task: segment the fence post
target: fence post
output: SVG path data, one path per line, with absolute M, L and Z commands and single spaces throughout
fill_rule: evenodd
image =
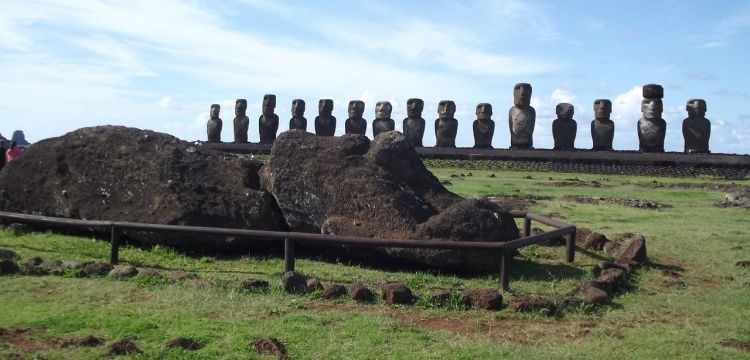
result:
M 527 218 L 529 217 L 524 217 L 524 237 L 526 237 L 530 236 L 531 232 L 531 219 Z
M 115 265 L 118 263 L 119 259 L 120 234 L 120 231 L 113 223 L 111 226 L 111 247 L 110 260 L 110 264 Z
M 503 291 L 509 290 L 510 274 L 510 264 L 513 250 L 509 249 L 502 249 L 501 260 L 500 285 L 500 286 Z
M 296 270 L 295 269 L 295 245 L 294 241 L 288 238 L 284 238 L 284 273 Z
M 566 236 L 566 259 L 568 263 L 572 263 L 574 262 L 575 252 L 575 245 L 576 233 L 577 229 L 574 227 L 572 233 Z

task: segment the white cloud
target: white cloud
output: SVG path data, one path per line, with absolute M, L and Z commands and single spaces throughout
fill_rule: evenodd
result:
M 26 36 L 24 36 L 20 28 L 14 23 L 7 19 L 0 17 L 0 47 L 17 51 L 27 51 L 32 41 Z
M 172 97 L 170 96 L 164 96 L 159 102 L 159 106 L 163 108 L 168 108 L 171 106 L 172 102 Z

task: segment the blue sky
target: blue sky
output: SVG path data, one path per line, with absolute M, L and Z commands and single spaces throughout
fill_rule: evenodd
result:
M 187 140 L 204 139 L 210 103 L 222 104 L 223 139 L 232 139 L 233 100 L 246 97 L 251 120 L 250 141 L 258 141 L 257 124 L 263 94 L 276 93 L 282 131 L 287 129 L 292 99 L 301 98 L 308 103 L 306 115 L 310 124 L 317 113 L 317 99 L 333 98 L 341 135 L 348 100 L 359 99 L 366 101 L 365 118 L 372 121 L 376 101 L 387 100 L 394 105 L 393 116 L 400 130 L 408 97 L 425 99 L 426 145 L 434 144 L 433 124 L 440 99 L 455 100 L 459 123 L 458 146 L 473 146 L 471 129 L 476 103 L 491 102 L 497 125 L 493 144 L 503 149 L 509 146 L 507 115 L 515 82 L 527 82 L 533 84 L 533 105 L 537 112 L 535 147 L 552 148 L 551 126 L 557 102 L 573 103 L 578 124 L 577 148 L 591 148 L 589 124 L 593 118 L 592 105 L 594 98 L 612 99 L 616 149 L 637 149 L 636 122 L 640 116 L 641 84 L 658 83 L 665 87 L 664 117 L 668 124 L 666 151 L 682 151 L 681 124 L 688 98 L 705 98 L 712 127 L 711 149 L 715 152 L 750 153 L 750 72 L 750 1 L 533 1 L 293 1 L 247 0 L 222 2 L 206 1 L 0 1 L 0 132 L 8 138 L 15 129 L 23 129 L 31 142 L 59 135 L 86 126 L 117 124 L 166 132 Z

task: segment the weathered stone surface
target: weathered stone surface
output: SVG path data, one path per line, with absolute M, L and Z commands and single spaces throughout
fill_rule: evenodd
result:
M 684 119 L 682 126 L 682 130 L 684 141 L 684 153 L 710 153 L 709 146 L 709 142 L 711 130 L 711 122 L 704 117 L 707 110 L 706 102 L 702 99 L 691 99 L 687 101 L 686 110 L 688 113 L 688 118 Z
M 155 277 L 159 278 L 163 276 L 162 272 L 156 269 L 150 268 L 140 268 L 139 267 L 138 272 L 135 276 L 135 278 Z
M 748 260 L 742 260 L 735 263 L 736 268 L 737 267 L 750 267 L 750 261 Z
M 374 297 L 374 293 L 365 285 L 361 283 L 354 283 L 350 285 L 349 290 L 352 299 L 359 302 L 368 302 L 372 301 Z
M 0 275 L 6 275 L 18 273 L 20 269 L 19 268 L 15 261 L 11 259 L 0 259 Z
M 52 269 L 56 268 L 63 267 L 63 263 L 61 260 L 55 259 L 49 259 L 40 263 L 39 266 L 45 269 Z
M 612 110 L 612 104 L 610 100 L 606 99 L 598 99 L 594 101 L 593 109 L 595 118 L 591 123 L 591 132 L 593 145 L 592 150 L 608 151 L 613 149 L 613 141 L 615 128 L 615 124 L 610 118 Z
M 241 287 L 242 289 L 247 290 L 264 290 L 268 288 L 269 284 L 267 281 L 258 279 L 247 279 L 242 282 Z
M 392 107 L 391 103 L 386 101 L 381 101 L 376 104 L 375 114 L 376 112 L 376 117 L 372 124 L 373 132 L 373 138 L 377 136 L 382 133 L 395 130 L 395 121 L 391 119 Z
M 552 128 L 555 150 L 571 150 L 575 149 L 575 144 L 574 146 L 577 130 L 577 123 L 573 118 L 574 112 L 574 108 L 572 104 L 566 103 L 561 103 L 556 106 L 556 111 L 558 118 L 554 120 Z
M 180 337 L 169 341 L 164 346 L 169 349 L 174 348 L 180 348 L 186 350 L 192 351 L 201 349 L 203 346 L 203 344 L 196 340 L 189 338 Z
M 137 275 L 139 271 L 138 270 L 135 266 L 129 265 L 120 265 L 122 266 L 117 266 L 112 269 L 109 274 L 110 276 L 117 277 L 133 277 Z
M 15 252 L 11 250 L 5 249 L 0 249 L 0 259 L 3 260 L 13 260 L 19 258 L 18 254 Z
M 664 143 L 666 132 L 666 121 L 661 118 L 663 110 L 662 100 L 656 99 L 647 99 L 642 100 L 641 110 L 644 115 L 638 120 L 637 129 L 639 144 L 639 151 L 644 152 L 664 152 Z
M 424 146 L 422 141 L 425 129 L 426 122 L 422 117 L 423 107 L 424 109 L 424 103 L 422 99 L 414 98 L 407 99 L 407 116 L 403 121 L 403 131 L 408 140 L 411 141 L 414 146 L 420 147 Z
M 646 262 L 647 258 L 646 242 L 645 238 L 642 234 L 638 234 L 632 238 L 619 252 L 618 259 L 623 260 L 631 260 L 638 264 L 642 264 Z
M 65 268 L 78 270 L 90 263 L 93 263 L 90 261 L 85 262 L 79 261 L 63 261 L 63 265 Z
M 462 301 L 465 305 L 481 309 L 494 310 L 498 310 L 502 308 L 502 302 L 503 298 L 502 295 L 493 289 L 475 289 L 473 290 L 465 290 L 462 296 Z
M 207 150 L 197 150 L 195 146 L 166 134 L 124 127 L 104 126 L 81 129 L 57 138 L 46 139 L 29 148 L 24 155 L 10 164 L 15 169 L 0 173 L 0 189 L 7 190 L 7 196 L 0 198 L 0 209 L 13 212 L 31 213 L 60 217 L 126 221 L 148 223 L 273 230 L 285 229 L 283 217 L 271 195 L 261 190 L 257 173 L 261 163 Z M 127 235 L 151 243 L 156 242 L 190 248 L 205 247 L 239 251 L 248 246 L 226 241 L 223 237 L 190 236 L 182 235 L 175 237 L 134 232 Z
M 234 129 L 234 143 L 247 143 L 248 137 L 249 119 L 246 115 L 247 105 L 246 99 L 237 99 L 235 105 L 235 117 L 233 121 Z
M 197 277 L 194 273 L 190 273 L 178 270 L 174 270 L 176 271 L 171 271 L 168 277 L 168 282 L 173 283 L 182 282 L 189 279 L 194 279 Z
M 347 290 L 345 286 L 341 284 L 332 284 L 330 285 L 324 289 L 324 298 L 328 299 L 332 299 L 344 296 L 347 294 Z
M 454 117 L 456 109 L 456 106 L 454 102 L 449 100 L 443 100 L 439 102 L 438 109 L 439 118 L 435 120 L 435 127 L 436 143 L 435 147 L 455 147 L 455 139 L 457 134 L 458 122 Z
M 21 236 L 33 233 L 35 230 L 35 228 L 31 226 L 26 224 L 16 223 L 11 224 L 4 228 L 14 236 Z M 2 183 L 0 182 L 0 191 L 6 190 L 5 191 L 4 195 L 9 195 L 7 190 L 2 187 Z M 4 197 L 0 197 L 0 209 L 2 208 L 3 200 L 7 196 L 2 196 Z M 12 162 L 17 166 L 18 162 L 16 159 Z M 25 159 L 25 156 L 18 159 Z M 2 177 L 0 177 L 0 181 L 2 182 Z
M 610 285 L 611 289 L 613 290 L 621 288 L 627 284 L 628 276 L 627 272 L 625 270 L 618 268 L 610 268 L 602 271 L 598 278 L 599 281 Z
M 514 106 L 509 109 L 508 124 L 509 122 L 511 144 L 510 149 L 529 149 L 533 148 L 533 133 L 535 125 L 536 112 L 534 108 L 530 106 L 530 102 L 532 93 L 532 88 L 530 84 L 526 83 L 519 83 L 514 86 Z
M 282 278 L 282 285 L 284 290 L 289 293 L 296 294 L 306 294 L 308 291 L 307 283 L 308 277 L 293 271 L 289 271 L 284 274 Z
M 477 118 L 473 124 L 473 131 L 475 143 L 474 148 L 491 149 L 493 148 L 492 143 L 495 127 L 495 123 L 491 118 L 493 113 L 491 104 L 485 103 L 479 103 L 476 108 L 476 114 Z
M 212 104 L 210 110 L 210 117 L 207 123 L 207 142 L 221 142 L 221 133 L 223 126 L 223 120 L 219 117 L 220 109 L 220 104 Z
M 592 304 L 603 304 L 608 302 L 609 298 L 606 292 L 598 288 L 594 287 L 588 287 L 583 290 L 582 294 L 582 298 L 585 303 Z
M 583 242 L 578 244 L 585 249 L 590 249 L 603 250 L 604 246 L 608 240 L 605 235 L 597 232 L 593 232 L 588 235 Z
M 382 285 L 381 290 L 383 299 L 386 303 L 391 305 L 396 304 L 412 304 L 415 298 L 411 290 L 405 285 L 401 283 L 387 283 Z
M 110 345 L 110 349 L 108 353 L 111 356 L 121 356 L 142 353 L 142 350 L 138 348 L 138 346 L 130 339 L 127 338 L 117 341 Z
M 358 135 L 365 135 L 367 128 L 367 121 L 363 117 L 365 107 L 365 103 L 360 100 L 353 100 L 349 102 L 348 109 L 349 118 L 345 122 L 345 134 Z
M 63 267 L 57 267 L 59 268 L 54 268 L 49 271 L 50 274 L 56 276 L 63 276 L 65 273 L 65 268 Z
M 266 94 L 263 99 L 262 106 L 262 114 L 259 118 L 259 135 L 261 144 L 270 144 L 274 142 L 279 126 L 279 117 L 274 112 L 276 105 L 276 96 L 272 94 Z
M 441 306 L 445 304 L 450 298 L 452 294 L 451 293 L 450 291 L 446 290 L 438 290 L 431 292 L 429 296 L 430 302 L 430 303 L 435 305 L 436 306 Z
M 261 170 L 261 183 L 276 199 L 290 228 L 296 231 L 322 232 L 340 235 L 384 238 L 483 241 L 505 241 L 518 238 L 518 230 L 510 214 L 499 206 L 486 200 L 465 200 L 447 191 L 424 166 L 410 141 L 397 131 L 381 134 L 372 143 L 363 136 L 345 136 L 337 138 L 318 137 L 302 132 L 284 132 L 275 142 L 269 161 Z M 411 249 L 386 249 L 385 253 L 435 266 L 454 266 L 496 269 L 498 258 L 482 252 Z
M 553 315 L 557 310 L 556 304 L 552 301 L 545 298 L 533 296 L 512 296 L 509 302 L 510 307 L 517 312 L 543 312 L 548 315 Z
M 334 136 L 336 127 L 336 118 L 332 116 L 333 106 L 333 100 L 329 99 L 321 99 L 318 104 L 319 114 L 315 119 L 314 126 L 315 124 L 315 134 L 319 136 L 323 136 L 330 137 Z
M 618 256 L 619 256 L 620 249 L 622 248 L 622 244 L 619 243 L 614 241 L 606 241 L 603 247 L 603 251 L 611 255 Z
M 648 99 L 663 99 L 664 95 L 664 90 L 662 86 L 657 84 L 647 84 L 642 87 L 642 94 L 643 98 Z
M 24 263 L 25 266 L 38 266 L 42 264 L 43 263 L 43 259 L 42 258 L 38 256 L 34 256 L 27 259 Z
M 304 116 L 305 108 L 305 101 L 301 99 L 293 99 L 291 109 L 292 117 L 289 123 L 289 130 L 296 130 L 307 131 L 307 120 Z
M 114 268 L 109 263 L 99 262 L 95 262 L 86 265 L 75 274 L 76 277 L 82 277 L 97 276 L 106 275 Z
M 260 354 L 266 356 L 274 356 L 281 360 L 286 360 L 288 359 L 286 350 L 283 344 L 277 339 L 272 337 L 272 338 L 257 339 L 252 341 L 249 346 L 253 347 Z
M 318 278 L 312 277 L 306 281 L 307 290 L 308 292 L 312 292 L 323 289 L 323 286 L 321 282 Z

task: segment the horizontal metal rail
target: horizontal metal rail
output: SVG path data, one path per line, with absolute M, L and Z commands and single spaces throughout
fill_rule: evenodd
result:
M 418 240 L 371 238 L 292 232 L 172 225 L 106 221 L 96 220 L 83 220 L 4 212 L 0 211 L 0 219 L 49 227 L 76 229 L 96 229 L 109 230 L 111 237 L 110 263 L 115 264 L 119 262 L 120 237 L 124 231 L 143 231 L 155 233 L 230 236 L 246 239 L 257 240 L 284 241 L 284 271 L 295 271 L 295 243 L 311 243 L 368 247 L 383 247 L 494 251 L 501 256 L 500 285 L 503 290 L 509 289 L 510 264 L 513 252 L 519 248 L 561 237 L 566 237 L 566 260 L 572 263 L 574 259 L 574 246 L 576 227 L 548 217 L 522 211 L 510 211 L 513 218 L 524 218 L 524 237 L 506 242 L 480 242 L 458 241 Z M 531 220 L 555 227 L 556 230 L 530 236 Z

